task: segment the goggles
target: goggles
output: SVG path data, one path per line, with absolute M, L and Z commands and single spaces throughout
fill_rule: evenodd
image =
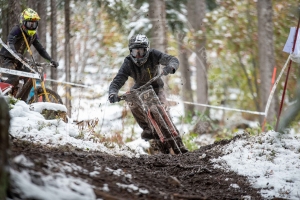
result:
M 24 21 L 24 27 L 25 25 L 26 29 L 31 30 L 36 30 L 38 26 L 38 21 Z
M 131 50 L 131 54 L 133 57 L 137 57 L 140 58 L 144 56 L 145 54 L 145 48 L 134 48 Z

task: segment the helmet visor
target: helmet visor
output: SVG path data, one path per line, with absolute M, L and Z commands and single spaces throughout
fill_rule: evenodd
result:
M 26 28 L 26 29 L 31 30 L 36 30 L 38 26 L 38 21 L 25 21 L 24 24 Z
M 145 49 L 143 48 L 133 48 L 131 51 L 131 55 L 134 57 L 138 58 L 142 58 L 145 54 Z

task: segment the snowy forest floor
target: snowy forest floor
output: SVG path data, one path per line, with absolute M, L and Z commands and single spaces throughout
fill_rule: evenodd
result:
M 41 176 L 53 176 L 53 174 L 61 173 L 68 177 L 70 176 L 81 179 L 86 183 L 93 186 L 93 191 L 97 199 L 106 199 L 110 200 L 119 199 L 213 199 L 263 199 L 257 190 L 252 188 L 246 177 L 240 176 L 233 172 L 227 172 L 218 168 L 214 168 L 213 163 L 209 160 L 222 156 L 221 147 L 229 143 L 231 140 L 223 140 L 210 145 L 204 146 L 197 150 L 183 155 L 143 155 L 139 158 L 132 158 L 124 156 L 116 156 L 98 152 L 88 152 L 77 149 L 71 146 L 62 146 L 58 148 L 50 148 L 44 145 L 38 145 L 30 142 L 17 139 L 12 139 L 11 144 L 11 158 L 15 158 L 21 155 L 33 164 L 26 164 L 26 162 L 13 162 L 12 166 L 13 170 L 20 172 L 27 171 L 29 175 L 29 180 L 37 185 L 41 185 L 45 184 L 42 180 Z M 10 193 L 10 198 L 15 199 L 20 199 L 21 195 L 17 185 L 13 183 Z M 73 188 L 84 196 L 86 189 L 79 184 Z M 233 140 L 238 139 L 236 136 Z

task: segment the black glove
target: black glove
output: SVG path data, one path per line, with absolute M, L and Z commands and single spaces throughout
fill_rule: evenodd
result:
M 50 62 L 52 65 L 52 67 L 57 68 L 59 65 L 60 64 L 56 61 L 52 60 Z
M 165 76 L 171 73 L 173 74 L 175 70 L 174 68 L 170 66 L 167 66 L 163 68 L 163 73 Z
M 109 98 L 110 103 L 114 103 L 119 101 L 118 96 L 117 94 L 111 94 L 110 93 Z

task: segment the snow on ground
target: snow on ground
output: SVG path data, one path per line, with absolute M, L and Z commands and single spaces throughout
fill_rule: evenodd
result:
M 20 155 L 14 158 L 13 162 L 17 163 L 20 165 L 24 165 L 30 168 L 29 171 L 19 171 L 11 169 L 10 171 L 12 179 L 14 180 L 16 185 L 21 191 L 22 198 L 31 199 L 55 200 L 66 199 L 91 200 L 96 199 L 93 186 L 87 183 L 83 180 L 79 178 L 76 178 L 70 175 L 66 175 L 66 173 L 80 173 L 89 174 L 91 176 L 98 174 L 102 166 L 95 164 L 95 171 L 89 173 L 88 171 L 73 163 L 69 163 L 64 161 L 62 162 L 58 160 L 48 159 L 46 164 L 47 168 L 44 168 L 43 174 L 30 169 L 35 166 L 34 164 L 23 155 Z M 112 175 L 117 176 L 123 176 L 126 178 L 131 179 L 132 178 L 131 174 L 126 174 L 123 170 L 119 169 L 115 170 L 106 167 L 105 170 L 106 171 L 112 172 Z M 132 184 L 128 185 L 121 184 L 119 187 L 127 187 L 131 190 L 135 191 L 139 191 L 141 193 L 148 193 L 148 190 L 143 190 Z M 105 191 L 109 191 L 108 185 L 104 185 L 102 189 Z M 32 183 L 32 182 L 43 183 L 38 185 Z M 58 170 L 55 174 L 52 169 Z M 35 180 L 32 180 L 32 174 L 33 176 Z
M 138 156 L 142 153 L 145 154 L 145 151 L 142 151 L 143 147 L 147 146 L 144 141 L 141 141 L 134 146 L 131 144 L 127 145 L 133 148 L 131 151 L 129 148 L 121 147 L 117 145 L 112 149 L 107 147 L 102 143 L 94 142 L 91 138 L 77 139 L 80 135 L 80 131 L 76 125 L 70 123 L 66 123 L 59 119 L 49 120 L 45 120 L 43 116 L 39 112 L 42 112 L 41 108 L 47 108 L 53 110 L 60 110 L 64 111 L 66 109 L 63 105 L 47 103 L 36 103 L 31 105 L 31 106 L 22 101 L 18 101 L 13 107 L 10 111 L 11 120 L 10 131 L 11 135 L 18 138 L 22 138 L 24 140 L 34 141 L 52 146 L 71 145 L 77 148 L 89 151 L 89 150 L 105 152 L 111 154 L 133 156 Z M 135 149 L 139 152 L 134 152 Z M 34 110 L 40 111 L 36 112 Z M 51 108 L 48 106 L 52 106 Z
M 223 150 L 226 155 L 213 161 L 215 162 L 215 167 L 219 167 L 227 170 L 231 170 L 239 174 L 248 177 L 254 188 L 262 188 L 261 193 L 263 197 L 268 198 L 279 197 L 291 199 L 300 199 L 300 135 L 288 134 L 283 134 L 271 131 L 261 134 L 255 137 L 243 137 L 242 139 L 236 140 L 225 146 Z
M 231 170 L 248 177 L 254 187 L 261 188 L 261 194 L 266 198 L 281 197 L 291 199 L 300 199 L 300 135 L 291 134 L 282 134 L 270 131 L 254 137 L 246 137 L 242 134 L 240 139 L 233 141 L 224 147 L 225 156 L 214 160 L 215 166 L 227 170 Z M 79 139 L 80 130 L 73 124 L 69 124 L 59 120 L 47 120 L 40 114 L 41 108 L 49 107 L 55 110 L 63 110 L 62 105 L 38 103 L 41 105 L 32 105 L 31 107 L 22 101 L 18 101 L 10 111 L 11 118 L 10 134 L 15 137 L 52 146 L 56 146 L 68 144 L 87 151 L 95 150 L 115 155 L 138 156 L 145 153 L 144 149 L 149 144 L 139 139 L 127 144 L 126 147 L 120 147 L 116 145 L 112 148 L 108 148 L 102 144 L 93 142 L 87 138 Z M 64 195 L 72 196 L 76 199 L 76 195 L 80 195 L 81 199 L 95 199 L 90 185 L 81 180 L 71 177 L 67 177 L 60 173 L 55 175 L 49 175 L 42 178 L 50 184 L 39 187 L 28 181 L 28 172 L 19 172 L 11 170 L 12 176 L 14 180 L 22 185 L 23 192 L 30 191 L 35 191 L 35 197 L 40 197 L 43 199 L 63 199 Z M 114 109 L 106 109 L 106 116 L 110 117 L 116 113 Z M 24 162 L 24 158 L 15 158 L 15 162 L 23 162 L 30 166 L 30 162 Z M 78 194 L 77 187 L 86 188 L 84 194 Z M 134 186 L 126 186 L 134 190 L 139 190 Z M 54 177 L 59 177 L 59 179 L 54 180 Z M 238 184 L 231 186 L 238 187 Z M 72 166 L 73 170 L 77 166 Z

